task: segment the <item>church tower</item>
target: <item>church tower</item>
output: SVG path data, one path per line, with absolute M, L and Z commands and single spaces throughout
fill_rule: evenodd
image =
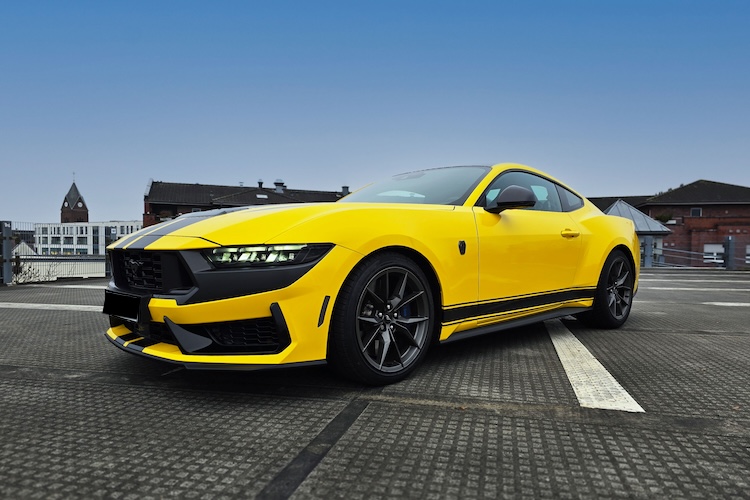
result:
M 78 189 L 74 181 L 64 200 L 61 209 L 61 223 L 80 222 L 89 222 L 89 218 L 88 209 L 83 198 L 78 190 Z

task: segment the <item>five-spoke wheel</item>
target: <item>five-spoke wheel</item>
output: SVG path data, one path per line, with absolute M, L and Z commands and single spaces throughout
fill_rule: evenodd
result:
M 592 326 L 602 328 L 618 328 L 626 321 L 631 309 L 635 276 L 632 264 L 625 254 L 620 250 L 614 250 L 606 260 L 602 270 L 595 295 L 593 309 L 579 315 L 579 319 Z
M 335 309 L 329 346 L 329 361 L 342 373 L 357 380 L 373 384 L 391 383 L 402 379 L 415 368 L 424 355 L 434 330 L 434 304 L 428 280 L 420 268 L 412 261 L 398 253 L 385 253 L 369 259 L 354 271 L 345 284 Z
M 628 314 L 630 310 L 632 298 L 632 272 L 628 261 L 624 257 L 615 259 L 610 267 L 607 279 L 607 303 L 610 314 L 614 319 L 619 320 L 624 319 Z

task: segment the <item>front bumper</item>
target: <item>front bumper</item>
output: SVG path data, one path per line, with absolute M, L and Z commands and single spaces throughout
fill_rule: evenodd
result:
M 180 364 L 193 368 L 236 368 L 251 369 L 282 365 L 325 361 L 329 327 L 333 306 L 344 279 L 362 256 L 345 248 L 337 246 L 297 279 L 288 284 L 281 280 L 282 288 L 254 293 L 248 290 L 268 287 L 259 285 L 252 272 L 213 272 L 205 269 L 195 270 L 189 252 L 180 252 L 179 258 L 194 286 L 182 286 L 173 291 L 158 290 L 154 291 L 135 290 L 118 277 L 114 268 L 115 279 L 109 286 L 105 302 L 105 313 L 109 314 L 111 326 L 105 335 L 117 346 L 131 353 Z M 232 284 L 232 291 L 222 286 L 226 281 Z M 242 284 L 237 274 L 252 282 Z M 129 306 L 123 305 L 122 300 L 131 302 Z

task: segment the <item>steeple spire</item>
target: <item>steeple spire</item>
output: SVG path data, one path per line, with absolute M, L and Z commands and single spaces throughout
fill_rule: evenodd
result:
M 79 191 L 75 182 L 74 181 L 64 199 L 61 209 L 61 222 L 88 222 L 89 220 L 88 209 L 82 196 Z

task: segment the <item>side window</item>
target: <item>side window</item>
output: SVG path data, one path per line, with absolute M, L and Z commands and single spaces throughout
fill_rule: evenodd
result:
M 496 179 L 492 183 L 488 188 L 480 202 L 482 206 L 486 207 L 493 203 L 502 191 L 509 186 L 516 185 L 529 189 L 533 192 L 537 200 L 536 205 L 531 209 L 541 211 L 552 211 L 559 212 L 563 211 L 556 185 L 550 181 L 530 173 L 518 171 L 504 172 Z
M 561 199 L 563 208 L 564 211 L 568 212 L 576 210 L 584 205 L 583 201 L 580 197 L 564 188 L 558 185 L 557 184 L 557 189 Z

